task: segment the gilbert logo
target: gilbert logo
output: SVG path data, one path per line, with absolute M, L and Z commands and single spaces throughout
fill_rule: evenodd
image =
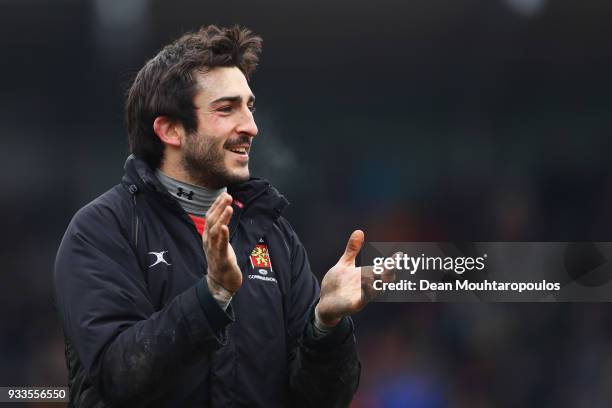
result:
M 151 265 L 148 267 L 150 268 L 160 263 L 163 263 L 169 266 L 171 265 L 164 259 L 164 254 L 168 252 L 169 251 L 164 251 L 160 252 L 150 252 L 147 254 L 154 255 L 156 258 L 155 262 Z

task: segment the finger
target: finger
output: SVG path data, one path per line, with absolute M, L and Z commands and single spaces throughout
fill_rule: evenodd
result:
M 396 277 L 396 270 L 395 266 L 388 268 L 383 265 L 382 271 L 374 272 L 374 267 L 370 265 L 371 266 L 365 266 L 361 268 L 361 273 L 362 279 L 367 279 L 371 281 L 377 280 L 381 280 L 384 282 L 393 282 Z M 394 258 L 398 256 L 402 257 L 404 253 L 400 252 L 395 252 L 390 258 Z
M 220 239 L 219 235 L 221 234 L 222 228 L 224 226 L 228 226 L 232 216 L 233 212 L 233 208 L 228 205 L 223 210 L 220 214 L 214 227 L 214 232 L 216 239 Z
M 363 267 L 359 267 L 361 274 L 362 280 L 373 281 L 374 279 L 378 279 L 378 275 L 373 272 L 373 267 L 371 266 L 361 266 Z
M 380 278 L 381 278 L 383 282 L 387 282 L 387 283 L 395 281 L 396 275 L 396 269 L 394 265 L 393 267 L 389 268 L 384 267 L 382 273 L 380 274 Z M 401 252 L 396 252 L 390 257 L 394 259 L 398 257 L 403 257 L 403 253 Z
M 217 234 L 217 228 L 215 228 L 218 223 L 219 213 L 220 209 L 222 208 L 222 204 L 224 200 L 218 198 L 213 205 L 216 204 L 213 209 L 211 205 L 212 212 L 210 209 L 206 215 L 206 220 L 205 231 L 209 234 L 207 235 L 213 236 Z
M 363 301 L 367 303 L 376 297 L 376 292 L 373 286 L 374 281 L 379 278 L 373 272 L 373 266 L 363 266 L 363 267 L 356 268 L 360 270 L 361 277 L 361 281 L 362 295 Z
M 213 218 L 216 210 L 217 209 L 220 202 L 223 198 L 223 194 L 221 194 L 215 199 L 213 203 L 208 210 L 206 214 L 206 215 L 208 219 Z
M 222 225 L 220 228 L 219 238 L 220 252 L 223 256 L 226 256 L 229 242 L 229 229 L 227 225 Z
M 370 265 L 371 266 L 365 266 L 361 267 L 361 273 L 362 279 L 366 279 L 370 281 L 379 280 L 386 282 L 391 282 L 395 280 L 396 274 L 396 268 L 392 267 L 393 268 L 383 268 L 383 272 L 374 272 L 374 268 Z
M 374 285 L 375 281 L 380 280 L 380 276 L 373 273 L 373 266 L 364 266 L 357 269 L 361 270 L 361 289 L 363 307 L 366 304 L 376 299 L 381 295 L 381 291 L 375 289 Z
M 228 194 L 224 192 L 216 199 L 211 208 L 212 212 L 211 216 L 213 217 L 215 222 L 219 215 L 226 206 L 230 205 L 232 201 L 232 197 Z
M 233 212 L 233 208 L 229 205 L 225 207 L 225 208 L 221 213 L 217 222 L 221 225 L 228 225 L 231 219 Z
M 217 248 L 221 248 L 223 244 L 221 235 L 222 227 L 228 225 L 230 220 L 233 213 L 233 209 L 231 206 L 227 206 L 224 210 L 219 216 L 216 222 L 210 230 L 209 234 L 212 240 L 213 246 Z
M 209 210 L 206 215 L 207 223 L 210 222 L 212 228 L 217 221 L 217 217 L 219 216 L 219 212 L 228 205 L 231 204 L 232 197 L 228 194 L 224 192 L 213 202 L 213 204 Z
M 344 253 L 340 259 L 340 262 L 347 264 L 355 264 L 355 259 L 361 249 L 365 239 L 363 231 L 359 230 L 355 230 L 350 236 Z
M 226 253 L 227 247 L 229 240 L 229 228 L 224 225 L 218 225 L 214 239 L 212 242 L 212 248 L 218 256 L 224 257 Z

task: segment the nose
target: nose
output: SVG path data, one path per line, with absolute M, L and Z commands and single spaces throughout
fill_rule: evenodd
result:
M 256 124 L 254 118 L 253 114 L 249 108 L 245 108 L 245 111 L 241 118 L 236 130 L 238 133 L 243 134 L 254 137 L 258 134 L 258 129 Z

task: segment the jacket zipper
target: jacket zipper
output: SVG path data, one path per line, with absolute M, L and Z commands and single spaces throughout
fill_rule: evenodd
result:
M 138 212 L 137 214 L 136 196 L 132 195 L 134 207 L 135 222 L 134 225 L 134 231 L 133 235 L 135 240 L 135 249 L 138 249 L 138 239 L 139 221 Z

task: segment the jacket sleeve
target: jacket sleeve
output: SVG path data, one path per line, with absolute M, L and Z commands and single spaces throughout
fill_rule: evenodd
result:
M 226 313 L 217 304 L 209 293 L 205 279 L 176 297 L 161 310 L 156 311 L 149 296 L 146 283 L 133 248 L 115 215 L 109 208 L 90 205 L 79 211 L 72 221 L 62 241 L 56 258 L 54 279 L 57 305 L 62 318 L 65 336 L 75 349 L 87 375 L 103 399 L 112 405 L 141 404 L 158 396 L 169 387 L 184 363 L 204 358 L 225 343 L 224 327 L 232 320 L 232 312 Z
M 329 333 L 321 337 L 315 337 L 313 328 L 314 308 L 319 297 L 319 285 L 310 268 L 306 251 L 293 230 L 290 239 L 292 279 L 291 286 L 287 297 L 290 371 L 290 396 L 293 407 L 348 407 L 358 387 L 361 367 L 357 354 L 353 323 L 350 317 L 346 317 Z

